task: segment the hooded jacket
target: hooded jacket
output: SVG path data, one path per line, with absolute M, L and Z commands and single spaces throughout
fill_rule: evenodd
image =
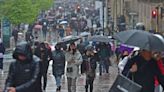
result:
M 40 73 L 39 65 L 39 61 L 40 59 L 35 56 L 33 56 L 32 51 L 30 45 L 26 44 L 24 44 L 16 46 L 16 48 L 13 54 L 13 57 L 15 60 L 16 61 L 12 62 L 9 68 L 9 71 L 8 76 L 6 80 L 5 87 L 5 92 L 7 87 L 14 87 L 16 88 L 16 92 L 42 92 L 41 89 Z M 19 60 L 18 57 L 20 55 L 24 55 L 27 59 L 23 61 Z

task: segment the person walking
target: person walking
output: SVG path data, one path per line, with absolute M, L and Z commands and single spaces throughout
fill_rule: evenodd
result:
M 5 47 L 3 43 L 2 44 L 2 39 L 0 39 L 0 74 L 3 74 L 3 60 L 5 51 Z
M 16 46 L 18 39 L 18 31 L 19 33 L 18 28 L 14 28 L 12 32 L 12 36 L 14 37 L 15 46 Z
M 36 47 L 35 54 L 35 55 L 39 57 L 41 60 L 40 59 L 41 63 L 40 61 L 41 74 L 43 78 L 43 90 L 45 91 L 46 90 L 47 82 L 47 73 L 49 65 L 49 58 L 52 58 L 52 54 L 53 53 L 49 52 L 48 47 L 47 49 L 45 43 L 40 43 L 38 47 L 37 49 Z
M 67 72 L 66 76 L 67 74 L 68 88 L 68 92 L 76 92 L 76 80 L 78 76 L 79 78 L 79 67 L 82 63 L 83 59 L 82 61 L 82 56 L 78 50 L 77 51 L 75 43 L 71 43 L 67 52 L 66 53 L 67 68 Z
M 135 56 L 128 60 L 128 61 L 122 73 L 124 75 L 131 79 L 134 79 L 132 80 L 142 86 L 142 88 L 140 92 L 154 92 L 155 87 L 154 82 L 155 82 L 155 78 L 154 78 L 156 75 L 157 79 L 162 86 L 163 88 L 164 86 L 164 75 L 162 75 L 158 66 L 155 59 L 154 59 L 151 51 L 145 50 L 141 50 L 139 54 L 136 56 Z
M 58 33 L 60 38 L 63 38 L 64 36 L 65 31 L 62 25 L 59 25 Z
M 161 53 L 160 52 L 157 52 L 153 53 L 153 55 L 157 62 L 156 62 L 159 68 L 161 73 L 162 73 L 163 76 L 164 74 L 164 65 L 163 67 L 164 63 L 163 58 Z M 155 92 L 162 92 L 163 88 L 162 90 L 160 83 L 158 81 L 156 75 L 155 77 Z
M 96 71 L 97 63 L 96 64 L 97 57 L 95 56 L 94 49 L 92 46 L 88 46 L 86 49 L 86 52 L 84 58 L 83 56 L 84 61 L 82 62 L 85 62 L 85 65 L 83 66 L 85 70 L 86 71 L 84 71 L 86 75 L 86 79 L 85 92 L 88 92 L 88 88 L 90 87 L 90 92 L 93 92 L 93 83 L 96 75 Z
M 41 83 L 40 70 L 39 63 L 40 59 L 32 54 L 32 50 L 29 44 L 25 43 L 17 45 L 15 51 L 13 53 L 13 58 L 16 60 L 10 64 L 8 76 L 6 80 L 4 91 L 5 92 L 42 92 L 41 87 Z
M 53 66 L 52 64 L 53 69 L 51 70 L 53 70 L 53 74 L 56 80 L 56 84 L 57 88 L 56 91 L 61 91 L 61 84 L 62 76 L 65 72 L 65 55 L 63 51 L 62 52 L 60 44 L 57 44 L 55 47 L 55 51 L 52 52 L 52 54 Z
M 129 53 L 127 50 L 124 50 L 121 56 L 119 61 L 118 66 L 119 73 L 122 73 L 123 70 L 129 58 L 130 58 Z
M 99 66 L 100 76 L 102 75 L 103 69 L 105 69 L 106 73 L 109 73 L 109 67 L 110 63 L 109 58 L 110 54 L 107 46 L 106 43 L 100 43 L 100 45 L 98 53 L 100 60 Z

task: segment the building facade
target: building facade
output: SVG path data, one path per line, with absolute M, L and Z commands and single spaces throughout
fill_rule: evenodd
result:
M 117 22 L 119 16 L 124 15 L 126 19 L 126 26 L 129 30 L 130 29 L 134 28 L 136 23 L 141 22 L 145 24 L 146 30 L 152 30 L 160 32 L 164 32 L 164 18 L 163 18 L 159 15 L 161 15 L 161 8 L 164 7 L 164 2 L 159 2 L 161 1 L 153 3 L 151 2 L 143 2 L 140 0 L 108 0 L 108 2 L 111 2 L 107 5 L 112 7 L 111 11 L 112 9 L 111 15 L 115 25 L 116 28 L 118 20 Z M 158 11 L 158 21 L 157 18 L 152 18 L 152 11 L 158 7 L 159 8 Z

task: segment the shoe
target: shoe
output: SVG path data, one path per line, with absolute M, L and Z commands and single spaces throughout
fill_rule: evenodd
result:
M 61 89 L 61 86 L 58 87 L 60 92 Z
M 61 86 L 59 86 L 56 90 L 56 91 L 60 91 L 61 90 Z

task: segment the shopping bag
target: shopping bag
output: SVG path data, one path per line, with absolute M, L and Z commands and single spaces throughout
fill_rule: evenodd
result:
M 109 91 L 110 92 L 140 92 L 142 88 L 142 86 L 134 82 L 126 77 L 122 75 L 118 75 L 114 83 Z
M 81 74 L 79 78 L 78 79 L 78 84 L 81 85 L 86 85 L 86 74 Z

